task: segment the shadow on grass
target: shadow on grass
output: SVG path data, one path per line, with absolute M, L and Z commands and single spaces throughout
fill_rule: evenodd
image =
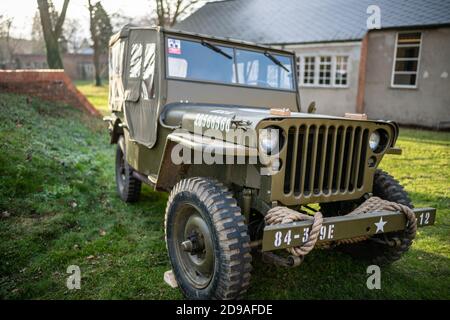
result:
M 401 259 L 390 266 L 381 267 L 381 279 L 382 286 L 381 290 L 368 290 L 366 283 L 368 278 L 367 269 L 370 263 L 353 259 L 341 252 L 325 250 L 311 252 L 300 267 L 292 269 L 287 269 L 264 264 L 258 256 L 254 257 L 251 287 L 247 295 L 249 299 L 381 299 L 448 299 L 450 295 L 450 269 L 431 269 L 427 261 L 434 261 L 438 266 L 450 265 L 450 259 L 443 256 L 417 250 L 412 250 Z M 420 265 L 410 263 L 418 256 L 422 258 Z

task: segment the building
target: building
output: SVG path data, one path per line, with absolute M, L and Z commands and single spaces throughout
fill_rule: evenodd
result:
M 46 54 L 35 49 L 36 45 L 35 41 L 23 39 L 12 39 L 9 44 L 4 39 L 0 39 L 0 69 L 47 69 L 48 67 Z M 93 61 L 93 50 L 85 39 L 80 49 L 80 53 L 66 53 L 62 54 L 64 69 L 67 75 L 73 80 L 92 80 L 95 76 L 95 69 Z M 108 59 L 107 55 L 102 55 L 100 59 L 101 67 L 101 73 L 103 78 L 107 78 L 108 70 Z
M 31 40 L 23 39 L 10 38 L 2 37 L 0 40 L 0 69 L 5 69 L 11 66 L 14 62 L 15 55 L 18 53 L 25 54 L 32 54 L 37 44 L 36 42 Z
M 95 71 L 92 54 L 83 54 L 67 53 L 63 55 L 63 63 L 66 74 L 73 80 L 92 80 L 95 76 Z M 14 63 L 9 69 L 48 69 L 47 58 L 45 54 L 15 54 Z M 108 65 L 108 59 L 105 54 L 101 59 L 102 77 L 107 79 Z
M 439 128 L 450 127 L 450 1 L 440 0 L 227 0 L 208 3 L 185 20 L 176 25 L 177 29 L 229 38 L 240 39 L 284 48 L 296 52 L 302 110 L 306 110 L 309 104 L 315 100 L 318 113 L 343 116 L 345 112 L 367 113 L 370 118 L 395 120 L 402 124 Z

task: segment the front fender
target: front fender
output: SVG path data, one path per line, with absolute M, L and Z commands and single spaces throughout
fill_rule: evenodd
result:
M 186 150 L 194 152 L 209 152 L 209 153 L 221 156 L 227 156 L 231 155 L 243 157 L 257 157 L 258 153 L 257 149 L 220 140 L 198 135 L 185 131 L 181 131 L 179 132 L 173 132 L 167 136 L 164 152 L 160 166 L 156 186 L 156 190 L 169 190 L 178 182 L 181 177 L 193 163 L 182 161 L 175 161 L 171 158 L 173 152 L 177 153 L 180 150 L 174 149 L 175 147 L 183 148 L 183 152 Z

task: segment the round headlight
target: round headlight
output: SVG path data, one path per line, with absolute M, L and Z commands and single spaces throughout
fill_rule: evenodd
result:
M 376 131 L 372 133 L 369 139 L 369 145 L 372 151 L 375 151 L 378 147 L 380 143 L 380 134 Z
M 259 139 L 259 143 L 260 147 L 265 154 L 269 155 L 276 154 L 279 150 L 280 147 L 279 142 L 279 138 L 280 134 L 279 129 L 275 128 L 267 128 L 260 131 Z

